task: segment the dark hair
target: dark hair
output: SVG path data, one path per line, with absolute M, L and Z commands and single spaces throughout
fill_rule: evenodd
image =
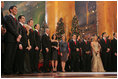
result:
M 102 38 L 105 33 L 106 35 L 106 32 L 103 32 L 102 34 Z
M 57 40 L 57 35 L 55 34 L 53 34 L 52 37 L 52 39 L 54 39 L 54 35 L 56 36 L 56 39 L 54 40 Z
M 35 24 L 34 27 L 36 29 L 37 24 Z
M 22 16 L 26 17 L 24 15 L 20 15 L 19 17 L 18 15 L 18 22 L 22 17 Z
M 27 21 L 27 25 L 32 19 L 33 21 L 32 17 L 31 19 Z
M 15 6 L 17 9 L 17 6 L 13 5 L 14 6 L 10 6 L 9 10 L 10 14 L 12 12 L 10 10 L 14 8 Z
M 116 33 L 114 31 L 113 35 L 114 37 Z

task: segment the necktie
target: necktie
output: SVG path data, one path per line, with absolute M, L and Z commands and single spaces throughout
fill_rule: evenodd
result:
M 25 28 L 24 24 L 23 27 L 24 28 Z
M 74 42 L 76 46 L 76 41 L 74 41 Z
M 85 42 L 87 46 L 87 41 L 85 41 Z
M 105 38 L 105 44 L 107 44 L 107 40 Z
M 13 19 L 16 21 L 16 18 Z
M 39 36 L 39 31 L 38 34 Z
M 31 31 L 32 32 L 33 32 L 32 28 Z

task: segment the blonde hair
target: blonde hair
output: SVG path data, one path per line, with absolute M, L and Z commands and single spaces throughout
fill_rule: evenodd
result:
M 28 24 L 24 24 L 25 27 L 27 31 L 27 35 L 29 36 L 29 34 L 30 26 Z M 30 46 L 30 40 L 28 38 L 28 46 Z
M 28 24 L 24 24 L 25 27 L 27 31 L 27 35 L 29 35 L 30 26 Z

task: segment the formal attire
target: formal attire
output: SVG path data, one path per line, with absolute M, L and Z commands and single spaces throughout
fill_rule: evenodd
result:
M 79 71 L 82 71 L 83 67 L 83 63 L 82 52 L 81 40 L 77 40 L 77 44 L 79 47 Z
M 20 42 L 17 48 L 16 56 L 15 61 L 16 65 L 15 63 L 16 67 L 16 71 L 20 73 L 24 73 L 24 61 L 25 53 L 28 51 L 26 49 L 28 45 L 28 42 L 27 31 L 24 25 L 20 22 L 19 24 L 19 28 L 18 31 L 20 35 L 22 35 L 21 41 Z M 19 48 L 20 43 L 21 44 L 23 48 L 21 51 Z
M 92 53 L 92 66 L 91 64 L 92 68 L 91 66 L 92 72 L 104 72 L 105 71 L 103 67 L 102 61 L 100 55 L 100 51 L 98 54 L 97 51 L 99 51 L 101 46 L 100 45 L 99 43 L 95 44 L 94 42 L 93 45 L 92 50 L 93 48 Z
M 44 61 L 44 72 L 48 72 L 49 70 L 49 62 L 50 58 L 51 46 L 51 41 L 49 35 L 45 33 L 42 37 L 42 50 Z M 50 51 L 46 52 L 46 48 L 50 49 L 48 50 Z
M 34 64 L 34 68 L 36 72 L 39 72 L 38 67 L 39 59 L 39 55 L 41 48 L 41 39 L 39 31 L 38 31 L 36 28 L 34 32 L 35 40 L 35 48 L 36 46 L 40 49 L 39 50 L 35 50 L 34 54 L 35 53 L 34 61 L 36 63 Z
M 91 52 L 90 54 L 91 50 L 90 42 L 83 40 L 82 45 L 81 43 L 82 47 L 82 51 L 83 61 L 83 71 L 87 71 L 87 72 L 91 71 Z M 89 54 L 86 53 L 89 51 Z
M 117 56 L 115 56 L 115 53 L 117 53 L 117 38 L 113 38 L 113 40 L 111 42 L 112 54 L 112 64 L 111 62 L 112 66 L 112 70 L 114 71 L 117 71 Z
M 109 71 L 110 69 L 110 62 L 111 58 L 110 57 L 111 53 L 110 52 L 106 52 L 108 47 L 110 50 L 110 45 L 108 39 L 105 40 L 103 39 L 100 40 L 101 50 L 101 57 L 105 71 Z
M 1 72 L 3 73 L 4 72 L 3 70 L 4 66 L 3 68 L 4 64 L 4 59 L 5 47 L 5 35 L 1 33 Z M 1 7 L 1 24 L 4 29 L 5 27 L 5 20 L 3 14 L 3 9 Z
M 31 72 L 35 72 L 35 50 L 34 52 L 35 46 L 35 38 L 33 29 L 30 27 L 29 34 L 29 38 L 31 47 L 32 47 L 30 51 L 29 50 L 30 63 L 31 68 Z
M 71 66 L 73 71 L 79 71 L 79 63 L 80 59 L 79 59 L 80 48 L 79 44 L 80 45 L 76 40 L 71 40 L 69 45 L 70 47 L 71 55 L 70 53 L 71 57 Z M 77 47 L 79 50 L 79 51 L 76 51 Z
M 52 60 L 58 60 L 58 49 L 54 48 L 55 47 L 53 46 L 58 47 L 58 42 L 56 41 L 52 42 L 51 41 L 52 51 Z
M 62 53 L 61 60 L 61 61 L 65 61 L 65 63 L 68 59 L 67 54 L 69 53 L 68 46 L 67 42 L 64 42 L 62 39 L 59 46 L 60 46 L 60 53 Z
M 18 22 L 15 18 L 15 16 L 14 16 L 10 14 L 10 15 L 5 16 L 6 24 L 6 30 L 7 28 L 5 43 L 6 41 L 5 45 L 6 44 L 5 59 L 4 66 L 4 72 L 9 74 L 13 72 L 13 68 L 14 58 L 16 53 L 17 45 L 17 41 L 16 40 L 19 34 L 18 35 L 17 25 L 18 27 Z

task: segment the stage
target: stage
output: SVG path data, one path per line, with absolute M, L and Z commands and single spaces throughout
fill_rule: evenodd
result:
M 51 72 L 49 73 L 39 73 L 27 74 L 23 74 L 15 75 L 17 74 L 13 75 L 2 75 L 1 78 L 117 78 L 117 72 L 57 72 L 55 73 Z

